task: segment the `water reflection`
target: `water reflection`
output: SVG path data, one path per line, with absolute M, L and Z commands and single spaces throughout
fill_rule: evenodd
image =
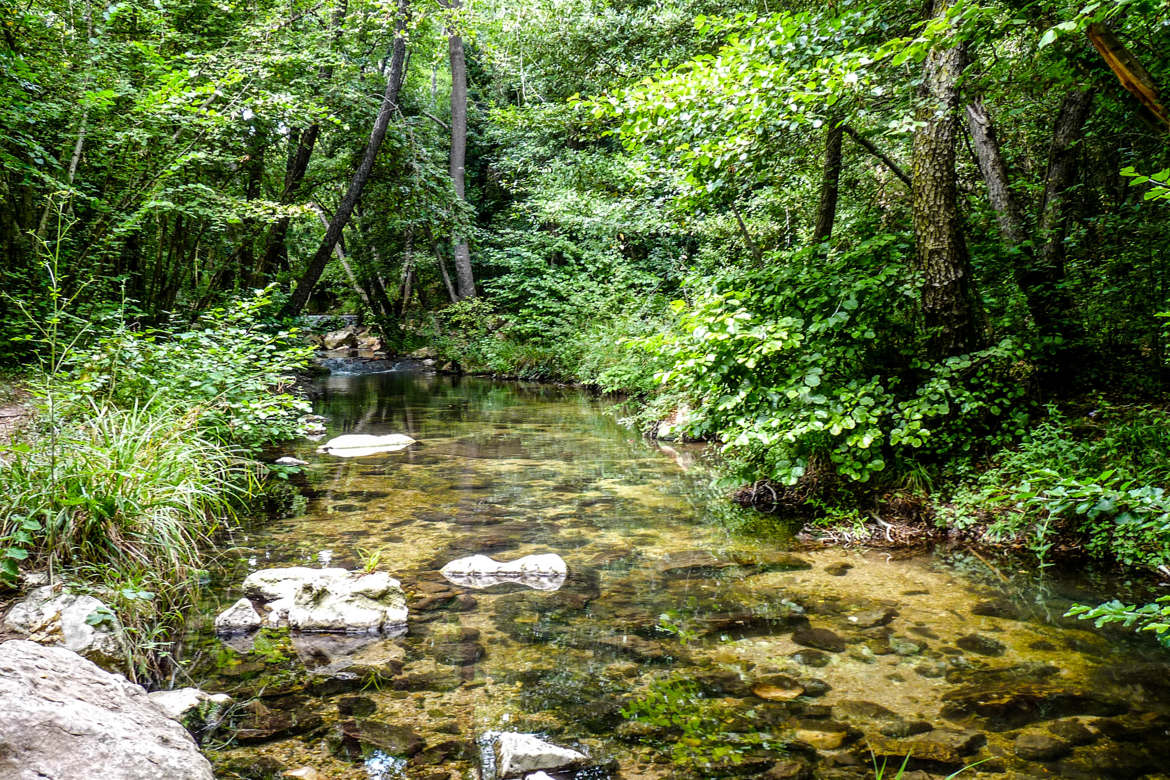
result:
M 328 417 L 328 436 L 407 434 L 420 443 L 402 451 L 345 461 L 315 454 L 310 442 L 289 449 L 312 464 L 304 473 L 307 511 L 236 539 L 244 553 L 229 557 L 210 615 L 239 597 L 238 585 L 255 566 L 326 565 L 360 569 L 379 550 L 377 566 L 403 582 L 411 609 L 408 634 L 353 648 L 340 639 L 265 633 L 258 645 L 234 649 L 215 640 L 206 624 L 197 624 L 186 650 L 200 684 L 263 703 L 240 717 L 252 745 L 215 753 L 222 777 L 242 776 L 232 766 L 263 760 L 287 770 L 309 765 L 328 777 L 464 777 L 479 763 L 477 740 L 487 729 L 539 732 L 594 756 L 593 776 L 648 778 L 740 776 L 864 778 L 870 752 L 914 757 L 911 766 L 945 774 L 973 761 L 1006 777 L 1154 777 L 1170 745 L 1170 668 L 1160 650 L 1119 632 L 1105 637 L 1062 615 L 1072 599 L 1095 599 L 1091 580 L 1049 581 L 1040 589 L 1029 576 L 962 553 L 901 559 L 854 551 L 788 552 L 779 536 L 757 541 L 730 532 L 748 519 L 710 484 L 712 475 L 695 446 L 654 446 L 616 424 L 598 401 L 569 388 L 386 373 L 326 378 L 316 410 Z M 548 552 L 562 556 L 569 571 L 560 589 L 541 591 L 510 583 L 477 590 L 446 579 L 439 570 L 454 559 L 480 554 L 504 561 Z

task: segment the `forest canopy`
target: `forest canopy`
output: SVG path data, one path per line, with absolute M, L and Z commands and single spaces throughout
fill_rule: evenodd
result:
M 301 313 L 357 313 L 402 354 L 425 345 L 458 370 L 580 382 L 634 399 L 632 421 L 648 430 L 667 417 L 688 437 L 719 442 L 744 481 L 767 480 L 784 511 L 864 514 L 893 495 L 928 500 L 930 522 L 981 523 L 991 537 L 1033 536 L 1042 555 L 1054 520 L 1092 554 L 1152 566 L 1170 563 L 1166 466 L 1155 455 L 1164 440 L 1170 271 L 1165 259 L 1170 199 L 1170 124 L 1161 91 L 1170 80 L 1170 4 L 1162 0 L 1108 2 L 667 0 L 345 0 L 260 2 L 35 0 L 5 6 L 0 64 L 0 228 L 4 361 L 17 365 L 36 353 L 35 321 L 51 316 L 57 296 L 72 301 L 72 321 L 173 328 L 264 289 L 266 318 L 289 325 Z

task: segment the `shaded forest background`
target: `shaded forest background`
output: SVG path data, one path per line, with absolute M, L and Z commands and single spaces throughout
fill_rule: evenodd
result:
M 1170 564 L 1169 422 L 1166 415 L 1170 149 L 1160 88 L 1170 80 L 1170 6 L 1164 0 L 992 2 L 645 0 L 443 2 L 346 0 L 260 2 L 35 0 L 4 5 L 0 65 L 0 289 L 0 341 L 7 364 L 28 364 L 41 344 L 37 326 L 70 300 L 67 322 L 98 324 L 81 345 L 113 327 L 178 329 L 256 289 L 269 289 L 255 322 L 286 323 L 301 313 L 358 313 L 402 353 L 426 345 L 467 371 L 582 382 L 632 397 L 631 418 L 646 429 L 721 442 L 739 478 L 768 487 L 768 507 L 833 523 L 865 523 L 871 514 L 939 525 L 1027 547 L 1044 560 L 1060 546 L 1146 568 Z

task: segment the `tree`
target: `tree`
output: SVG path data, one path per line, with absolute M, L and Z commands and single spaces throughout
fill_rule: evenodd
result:
M 351 179 L 348 187 L 328 225 L 325 235 L 298 282 L 284 309 L 285 315 L 296 315 L 302 310 L 334 251 L 343 231 L 361 196 L 362 191 L 372 171 L 393 114 L 398 111 L 398 98 L 404 79 L 406 48 L 405 30 L 409 19 L 409 0 L 398 0 L 392 55 L 385 92 L 361 160 Z
M 449 59 L 452 84 L 450 98 L 450 119 L 451 137 L 449 169 L 457 198 L 461 205 L 466 199 L 466 175 L 465 164 L 467 137 L 467 71 L 463 40 L 457 28 L 458 20 L 453 17 L 448 24 Z M 468 241 L 466 235 L 456 235 L 454 243 L 454 259 L 456 274 L 457 292 L 460 299 L 475 297 L 476 291 Z M 461 7 L 460 0 L 449 0 L 445 7 L 456 13 Z
M 915 134 L 913 148 L 913 225 L 916 242 L 915 264 L 923 277 L 922 312 L 934 355 L 941 357 L 967 352 L 979 342 L 979 332 L 972 296 L 970 262 L 958 206 L 955 160 L 955 147 L 958 127 L 959 81 L 966 64 L 968 46 L 961 40 L 949 45 L 936 45 L 927 53 L 919 95 L 920 105 L 917 116 L 920 126 Z M 933 16 L 944 15 L 951 0 L 934 0 Z

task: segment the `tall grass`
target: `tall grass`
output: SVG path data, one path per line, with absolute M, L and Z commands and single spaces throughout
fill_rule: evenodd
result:
M 61 427 L 52 446 L 44 435 L 20 442 L 11 450 L 11 462 L 0 471 L 0 489 L 8 500 L 0 510 L 0 539 L 19 540 L 21 528 L 36 531 L 33 555 L 52 569 L 87 563 L 107 565 L 129 572 L 137 570 L 167 571 L 175 580 L 185 580 L 201 563 L 200 549 L 233 516 L 246 491 L 249 468 L 230 448 L 198 432 L 195 412 L 153 405 L 124 409 L 94 404 L 84 420 Z

